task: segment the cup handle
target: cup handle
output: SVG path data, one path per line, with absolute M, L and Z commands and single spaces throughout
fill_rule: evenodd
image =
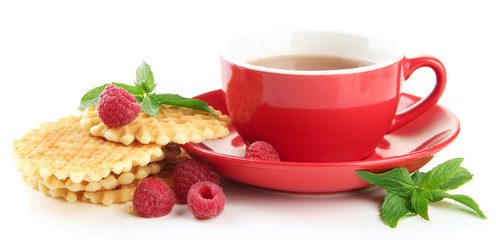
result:
M 436 84 L 434 88 L 430 94 L 425 98 L 424 98 L 417 103 L 405 110 L 400 113 L 396 114 L 390 127 L 388 133 L 392 132 L 405 125 L 418 117 L 429 109 L 436 104 L 439 99 L 443 93 L 446 85 L 446 72 L 445 68 L 441 62 L 437 59 L 429 56 L 408 59 L 410 58 L 406 58 L 404 62 L 404 70 L 405 80 L 408 80 L 412 73 L 419 68 L 424 67 L 428 67 L 435 71 L 436 79 Z

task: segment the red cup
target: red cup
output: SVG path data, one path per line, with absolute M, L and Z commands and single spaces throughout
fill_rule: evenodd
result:
M 437 103 L 443 92 L 446 84 L 446 71 L 441 62 L 433 57 L 406 58 L 403 51 L 390 41 L 372 35 L 342 32 L 308 31 L 286 31 L 265 33 L 238 39 L 229 44 L 221 53 L 221 62 L 223 89 L 226 94 L 226 102 L 233 124 L 240 135 L 247 144 L 260 140 L 270 142 L 278 152 L 283 161 L 302 162 L 323 162 L 350 161 L 362 159 L 371 154 L 385 135 L 401 127 L 415 119 Z M 347 69 L 310 71 L 302 70 L 288 70 L 263 67 L 250 64 L 252 60 L 284 55 L 325 55 L 365 60 L 374 64 L 367 66 Z M 434 70 L 436 77 L 436 84 L 432 92 L 417 104 L 403 112 L 397 113 L 402 84 L 419 67 L 428 67 Z

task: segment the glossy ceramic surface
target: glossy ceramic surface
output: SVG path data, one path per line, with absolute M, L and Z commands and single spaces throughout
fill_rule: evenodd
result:
M 293 162 L 277 162 L 247 159 L 243 157 L 246 146 L 232 126 L 229 138 L 219 140 L 207 141 L 201 144 L 186 144 L 182 147 L 191 154 L 210 163 L 213 169 L 221 175 L 234 180 L 255 186 L 280 191 L 298 193 L 333 193 L 351 191 L 370 186 L 358 177 L 355 172 L 359 170 L 364 170 L 379 173 L 398 167 L 405 167 L 411 172 L 417 170 L 423 166 L 432 158 L 434 154 L 441 150 L 456 138 L 460 130 L 460 124 L 455 115 L 442 106 L 436 105 L 421 116 L 402 127 L 386 135 L 380 142 L 374 153 L 363 160 L 357 161 L 315 163 Z M 225 101 L 225 94 L 221 89 L 196 96 L 227 115 L 228 113 Z M 416 103 L 420 98 L 412 95 L 402 94 L 399 109 L 406 109 Z M 302 148 L 296 146 L 303 154 L 313 151 L 313 148 Z
M 221 60 L 223 88 L 225 89 L 227 108 L 239 134 L 246 143 L 262 140 L 269 142 L 274 146 L 285 161 L 298 162 L 335 162 L 361 160 L 371 154 L 384 136 L 413 120 L 436 104 L 443 92 L 446 82 L 445 69 L 439 60 L 431 57 L 407 58 L 400 56 L 401 51 L 388 41 L 375 37 L 339 32 L 284 32 L 263 34 L 233 43 Z M 290 70 L 286 71 L 247 64 L 246 60 L 258 55 L 283 54 L 289 55 L 308 54 L 316 52 L 322 55 L 333 54 L 359 59 L 374 59 L 374 64 L 363 67 L 339 70 L 307 71 Z M 417 105 L 396 115 L 403 82 L 419 67 L 428 67 L 433 69 L 436 74 L 436 84 L 432 93 Z M 315 149 L 311 153 L 303 152 L 298 148 Z

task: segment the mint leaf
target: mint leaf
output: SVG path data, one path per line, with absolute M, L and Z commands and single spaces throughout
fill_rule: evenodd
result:
M 412 208 L 416 211 L 414 212 L 420 215 L 420 216 L 426 220 L 429 220 L 428 211 L 428 203 L 432 198 L 432 194 L 427 190 L 420 188 L 416 188 L 413 192 L 411 198 L 411 202 Z
M 470 208 L 476 212 L 479 216 L 483 218 L 487 218 L 484 214 L 480 209 L 478 205 L 473 199 L 468 196 L 464 195 L 453 195 L 446 193 L 445 192 L 443 196 L 446 198 L 449 198 L 458 202 Z
M 442 200 L 445 193 L 444 191 L 457 189 L 459 187 L 470 181 L 473 177 L 473 175 L 466 169 L 462 167 L 458 167 L 455 172 L 453 176 L 443 185 L 437 190 L 430 190 L 431 193 L 433 197 L 430 202 L 434 202 Z M 419 184 L 421 180 L 428 173 L 416 171 L 412 176 L 412 178 L 417 186 Z
M 431 198 L 430 202 L 434 202 L 441 201 L 444 197 L 445 192 L 441 190 L 431 190 L 430 193 L 431 191 L 432 199 Z
M 122 88 L 128 92 L 135 97 L 138 102 L 142 102 L 142 99 L 145 94 L 145 90 L 142 88 L 137 86 L 129 85 L 128 84 L 112 82 L 112 85 L 114 85 Z
M 385 198 L 381 208 L 381 213 L 383 217 L 385 222 L 392 228 L 396 228 L 399 220 L 400 219 L 410 213 L 409 206 L 409 202 L 407 198 L 392 193 L 388 193 Z
M 439 188 L 442 190 L 453 190 L 463 185 L 471 180 L 472 180 L 473 176 L 468 170 L 462 167 L 458 167 L 455 172 L 453 176 L 443 185 Z
M 411 178 L 407 169 L 402 167 L 400 168 L 396 168 L 384 173 L 380 174 L 374 174 L 369 172 L 363 171 L 357 171 L 357 173 L 362 179 L 371 184 L 373 184 L 385 189 L 389 193 L 393 193 L 402 196 L 410 196 L 415 188 L 415 184 Z
M 219 114 L 210 108 L 207 103 L 197 99 L 192 99 L 183 97 L 177 94 L 156 94 L 156 98 L 160 104 L 164 104 L 176 106 L 180 107 L 184 107 L 197 110 L 208 112 L 216 115 L 220 115 Z
M 426 174 L 419 183 L 419 187 L 424 188 L 430 190 L 435 190 L 439 188 L 448 182 L 455 173 L 457 169 L 463 161 L 463 158 L 456 158 L 447 161 L 435 167 Z
M 98 87 L 92 89 L 87 92 L 81 99 L 78 109 L 84 109 L 93 106 L 97 105 L 98 103 L 99 96 L 108 84 L 105 84 Z
M 146 93 L 150 93 L 155 89 L 156 85 L 154 82 L 154 77 L 149 65 L 145 62 L 143 61 L 141 65 L 136 71 L 136 83 L 135 81 L 136 86 L 142 88 L 145 92 Z
M 172 103 L 186 101 L 191 99 L 183 97 L 177 94 L 157 94 L 157 99 L 158 99 L 166 104 L 168 104 L 164 102 L 167 102 Z
M 142 111 L 147 114 L 156 117 L 158 117 L 159 110 L 161 106 L 154 95 L 149 95 L 144 97 L 141 105 L 141 111 Z
M 414 182 L 415 185 L 419 185 L 421 180 L 424 178 L 427 173 L 418 171 L 416 171 L 411 177 Z

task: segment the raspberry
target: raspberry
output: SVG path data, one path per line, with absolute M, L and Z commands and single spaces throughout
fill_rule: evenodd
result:
M 207 181 L 203 181 L 193 184 L 188 192 L 187 199 L 188 205 L 190 210 L 194 216 L 200 219 L 206 219 L 218 216 L 222 212 L 224 208 L 226 199 L 224 194 L 222 188 L 216 184 L 212 182 Z
M 247 148 L 245 155 L 245 158 L 256 159 L 265 160 L 276 161 L 280 161 L 280 158 L 278 154 L 274 148 L 270 143 L 263 141 L 257 141 L 253 143 Z
M 135 97 L 130 94 L 122 88 L 112 85 L 108 85 L 102 92 L 99 97 L 98 104 L 97 108 L 98 116 L 102 121 L 106 125 L 111 128 L 116 127 L 120 127 L 126 125 L 131 122 L 136 118 L 137 118 L 140 112 L 140 104 L 136 101 Z
M 139 216 L 148 218 L 164 216 L 170 213 L 174 205 L 175 198 L 174 193 L 170 187 L 166 184 L 160 181 L 155 178 L 148 178 L 140 183 L 136 189 L 133 196 L 133 204 L 134 210 Z
M 186 159 L 177 165 L 174 171 L 173 176 L 173 187 L 177 200 L 182 203 L 187 203 L 187 195 L 189 190 L 192 185 L 198 182 L 203 181 L 210 181 L 218 185 L 219 181 L 218 176 L 211 172 L 210 168 L 204 163 L 198 160 L 194 159 Z

